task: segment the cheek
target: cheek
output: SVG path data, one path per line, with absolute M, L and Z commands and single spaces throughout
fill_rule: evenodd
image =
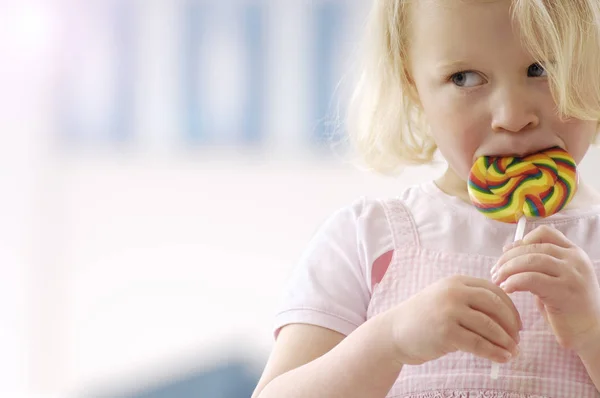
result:
M 584 121 L 572 119 L 566 122 L 558 122 L 555 128 L 555 131 L 560 131 L 559 135 L 564 142 L 567 149 L 577 163 L 580 163 L 587 152 L 598 131 L 598 122 Z
M 487 129 L 487 121 L 481 119 L 476 112 L 470 111 L 465 111 L 470 107 L 459 107 L 462 109 L 457 109 L 446 104 L 437 104 L 428 117 L 433 137 L 441 153 L 456 173 L 463 179 L 467 179 L 473 162 L 474 155 L 484 139 Z M 469 109 L 473 110 L 473 106 Z

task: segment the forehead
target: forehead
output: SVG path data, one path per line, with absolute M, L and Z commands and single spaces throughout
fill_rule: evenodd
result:
M 522 56 L 524 52 L 518 37 L 518 30 L 511 17 L 511 0 L 482 1 L 474 0 L 420 0 L 412 2 L 409 8 L 409 17 L 410 23 L 409 32 L 411 53 L 416 52 L 428 54 L 435 53 L 436 57 L 455 57 L 473 55 L 476 51 L 479 55 L 483 51 L 491 55 L 495 54 L 502 57 Z

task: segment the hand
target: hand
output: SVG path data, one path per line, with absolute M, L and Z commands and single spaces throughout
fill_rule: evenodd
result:
M 572 349 L 578 353 L 597 344 L 600 337 L 600 286 L 591 261 L 585 252 L 567 239 L 559 230 L 543 225 L 525 236 L 523 241 L 507 246 L 503 255 L 492 270 L 492 280 L 508 294 L 519 291 L 528 291 L 535 295 L 537 304 L 545 319 L 550 324 L 559 344 L 565 348 Z
M 522 325 L 518 312 L 509 296 L 490 281 L 464 276 L 455 276 L 438 281 L 386 313 L 391 325 L 398 361 L 404 364 L 417 365 L 436 359 L 452 352 L 461 351 L 468 352 L 496 362 L 505 363 L 518 354 L 519 331 Z

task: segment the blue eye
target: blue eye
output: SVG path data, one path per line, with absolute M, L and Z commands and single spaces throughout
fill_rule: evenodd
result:
M 529 77 L 542 77 L 546 76 L 546 72 L 544 68 L 538 63 L 533 63 L 535 64 L 530 65 L 527 72 Z
M 453 84 L 459 87 L 474 87 L 483 84 L 484 80 L 478 73 L 469 71 L 460 72 L 453 74 L 450 78 Z

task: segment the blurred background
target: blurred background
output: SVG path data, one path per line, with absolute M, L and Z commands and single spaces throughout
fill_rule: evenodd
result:
M 361 0 L 26 0 L 0 0 L 0 129 L 0 319 L 0 395 L 4 397 L 182 397 L 249 398 L 273 344 L 272 323 L 286 279 L 305 245 L 324 218 L 361 195 L 395 195 L 406 186 L 438 175 L 440 167 L 418 168 L 394 180 L 360 171 L 328 143 L 343 136 L 342 117 L 353 58 L 369 3 Z M 593 171 L 599 164 L 592 158 L 583 167 Z

